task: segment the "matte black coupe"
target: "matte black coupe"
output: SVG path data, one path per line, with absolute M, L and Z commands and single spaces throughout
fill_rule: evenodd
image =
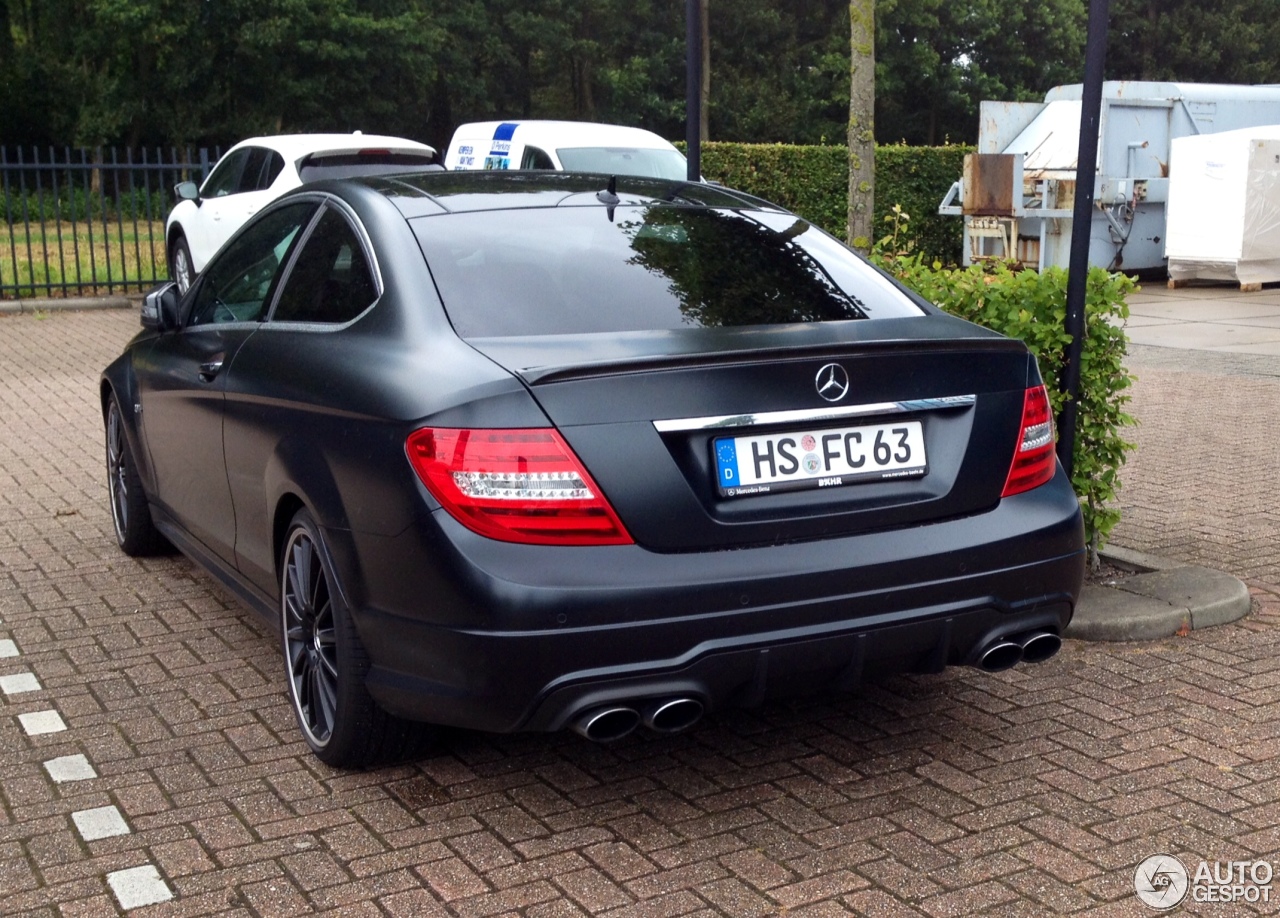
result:
M 617 739 L 638 726 L 666 733 L 691 727 L 704 712 L 802 691 L 852 690 L 867 674 L 975 665 L 992 671 L 1052 656 L 1072 615 L 1084 569 L 1079 503 L 1056 462 L 1050 409 L 1036 363 L 1023 344 L 951 317 L 902 289 L 820 229 L 767 202 L 721 187 L 590 175 L 510 172 L 425 174 L 322 182 L 288 194 L 256 215 L 212 260 L 183 297 L 170 284 L 147 296 L 140 333 L 101 377 L 111 508 L 121 549 L 138 556 L 172 543 L 279 626 L 289 693 L 305 740 L 325 763 L 356 767 L 404 754 L 424 732 L 414 721 L 502 732 L 574 729 L 595 740 Z

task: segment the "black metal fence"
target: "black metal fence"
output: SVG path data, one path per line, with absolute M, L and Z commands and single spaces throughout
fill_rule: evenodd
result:
M 187 179 L 201 183 L 217 159 L 217 151 L 183 149 L 124 150 L 112 149 L 0 148 L 0 299 L 54 296 L 110 294 L 144 290 L 168 277 L 163 223 L 173 203 L 173 185 Z

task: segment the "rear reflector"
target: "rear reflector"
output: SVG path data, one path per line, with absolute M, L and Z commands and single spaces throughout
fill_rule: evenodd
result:
M 474 429 L 424 428 L 411 433 L 406 442 L 407 457 L 425 486 L 451 515 L 474 532 L 498 540 L 530 544 L 575 545 L 619 545 L 633 542 L 608 502 L 563 438 L 554 429 Z
M 1042 385 L 1026 390 L 1018 448 L 1015 452 L 1002 495 L 1008 497 L 1037 487 L 1052 479 L 1056 470 L 1056 460 L 1053 423 L 1046 388 Z

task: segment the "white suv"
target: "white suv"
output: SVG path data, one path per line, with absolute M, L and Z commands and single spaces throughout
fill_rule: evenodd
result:
M 166 238 L 170 275 L 183 293 L 215 252 L 259 209 L 291 188 L 320 179 L 439 168 L 436 150 L 428 145 L 398 137 L 356 134 L 304 134 L 255 137 L 236 144 L 221 158 L 203 185 L 198 188 L 194 182 L 183 182 L 174 187 L 178 200 L 167 219 Z

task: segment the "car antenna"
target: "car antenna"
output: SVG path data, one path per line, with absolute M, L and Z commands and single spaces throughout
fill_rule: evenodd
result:
M 610 222 L 613 222 L 614 216 L 614 210 L 620 200 L 616 193 L 617 175 L 611 175 L 608 182 L 607 187 L 604 191 L 597 192 L 596 198 L 607 206 L 607 215 Z

